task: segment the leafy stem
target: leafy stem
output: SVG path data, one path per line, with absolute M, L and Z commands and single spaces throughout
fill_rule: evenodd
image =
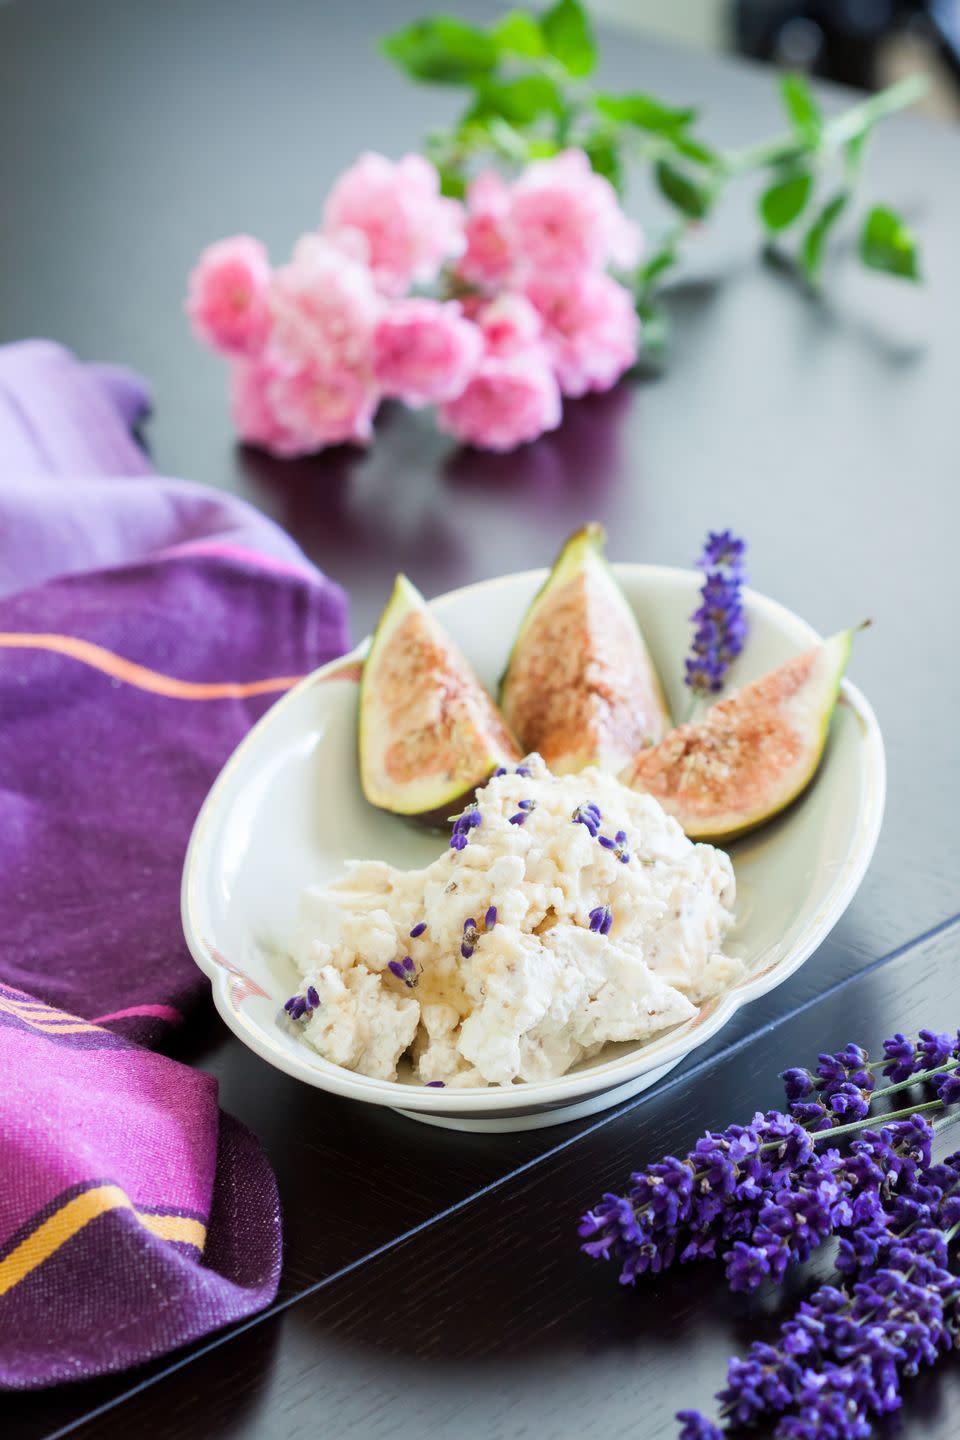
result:
M 467 106 L 454 128 L 432 133 L 426 147 L 447 194 L 463 197 L 472 174 L 491 160 L 514 170 L 574 145 L 585 150 L 593 168 L 623 194 L 627 161 L 649 166 L 656 189 L 676 216 L 650 248 L 647 258 L 629 277 L 649 349 L 663 346 L 667 321 L 658 297 L 667 277 L 681 263 L 684 244 L 695 227 L 708 220 L 731 183 L 758 172 L 765 176 L 757 214 L 769 243 L 789 232 L 800 237 L 787 256 L 789 265 L 811 285 L 819 285 L 834 228 L 851 207 L 860 178 L 865 144 L 877 123 L 919 101 L 928 87 L 925 78 L 913 75 L 827 119 L 817 97 L 802 75 L 780 76 L 780 97 L 790 125 L 783 133 L 744 148 L 724 152 L 713 147 L 693 130 L 699 116 L 695 106 L 677 106 L 645 92 L 609 93 L 589 85 L 598 55 L 588 15 L 580 0 L 557 0 L 543 13 L 517 8 L 484 29 L 440 13 L 390 33 L 381 44 L 388 57 L 416 81 L 458 87 L 467 91 Z M 897 278 L 920 279 L 917 241 L 901 216 L 889 206 L 876 205 L 861 219 L 857 254 L 865 266 Z
M 913 105 L 927 93 L 928 83 L 924 76 L 913 75 L 893 84 L 886 89 L 853 106 L 825 124 L 812 145 L 799 138 L 796 130 L 785 132 L 771 139 L 726 155 L 723 159 L 725 173 L 730 177 L 795 160 L 812 151 L 837 150 L 870 131 L 879 121 Z

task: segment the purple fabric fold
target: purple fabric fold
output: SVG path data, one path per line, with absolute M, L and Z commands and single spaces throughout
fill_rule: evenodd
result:
M 158 1043 L 206 996 L 207 983 L 186 952 L 179 925 L 179 871 L 193 819 L 218 770 L 245 731 L 291 683 L 347 647 L 346 600 L 279 529 L 249 506 L 194 484 L 157 477 L 131 433 L 150 403 L 139 378 L 114 366 L 83 366 L 59 346 L 38 341 L 0 349 L 0 1074 L 0 1386 L 20 1389 L 94 1375 L 142 1362 L 267 1305 L 276 1290 L 280 1260 L 279 1208 L 273 1175 L 255 1140 L 217 1108 L 216 1082 L 145 1048 Z

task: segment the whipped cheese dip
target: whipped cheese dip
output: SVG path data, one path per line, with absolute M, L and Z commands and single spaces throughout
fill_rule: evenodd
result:
M 695 1016 L 698 1003 L 726 988 L 742 974 L 741 963 L 723 953 L 723 941 L 734 919 L 735 881 L 729 857 L 708 844 L 693 844 L 653 797 L 634 792 L 597 768 L 555 777 L 535 755 L 491 778 L 457 822 L 448 849 L 428 867 L 408 872 L 379 861 L 350 861 L 342 881 L 304 894 L 292 952 L 308 999 L 291 1023 L 299 1036 L 329 1061 L 369 1076 L 393 1080 L 406 1053 L 421 1084 L 456 1086 L 503 1085 L 558 1077 L 611 1042 L 641 1041 Z

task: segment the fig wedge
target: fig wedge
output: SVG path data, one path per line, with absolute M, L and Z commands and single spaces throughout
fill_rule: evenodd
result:
M 514 645 L 500 691 L 501 712 L 526 752 L 538 751 L 555 774 L 570 773 L 593 764 L 617 774 L 641 746 L 659 741 L 671 723 L 662 688 L 636 618 L 604 556 L 605 533 L 600 525 L 592 522 L 569 538 L 528 611 Z
M 854 631 L 846 630 L 801 653 L 708 709 L 700 719 L 675 728 L 657 745 L 640 751 L 619 777 L 625 784 L 654 796 L 692 840 L 725 841 L 744 834 L 785 809 L 808 785 L 819 766 L 842 677 L 849 657 Z
M 467 661 L 429 609 L 422 596 L 405 576 L 400 575 L 378 624 L 364 666 L 359 703 L 359 746 L 361 785 L 368 800 L 380 809 L 439 823 L 455 814 L 469 795 L 500 765 L 515 764 L 521 753 L 494 704 Z

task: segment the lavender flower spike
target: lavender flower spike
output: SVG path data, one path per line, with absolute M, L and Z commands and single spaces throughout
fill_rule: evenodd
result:
M 706 696 L 722 690 L 729 663 L 742 651 L 748 630 L 742 603 L 742 585 L 746 577 L 743 564 L 747 543 L 727 531 L 710 532 L 697 564 L 706 573 L 701 592 L 701 604 L 691 618 L 696 624 L 690 655 L 685 664 L 685 683 L 696 695 Z

